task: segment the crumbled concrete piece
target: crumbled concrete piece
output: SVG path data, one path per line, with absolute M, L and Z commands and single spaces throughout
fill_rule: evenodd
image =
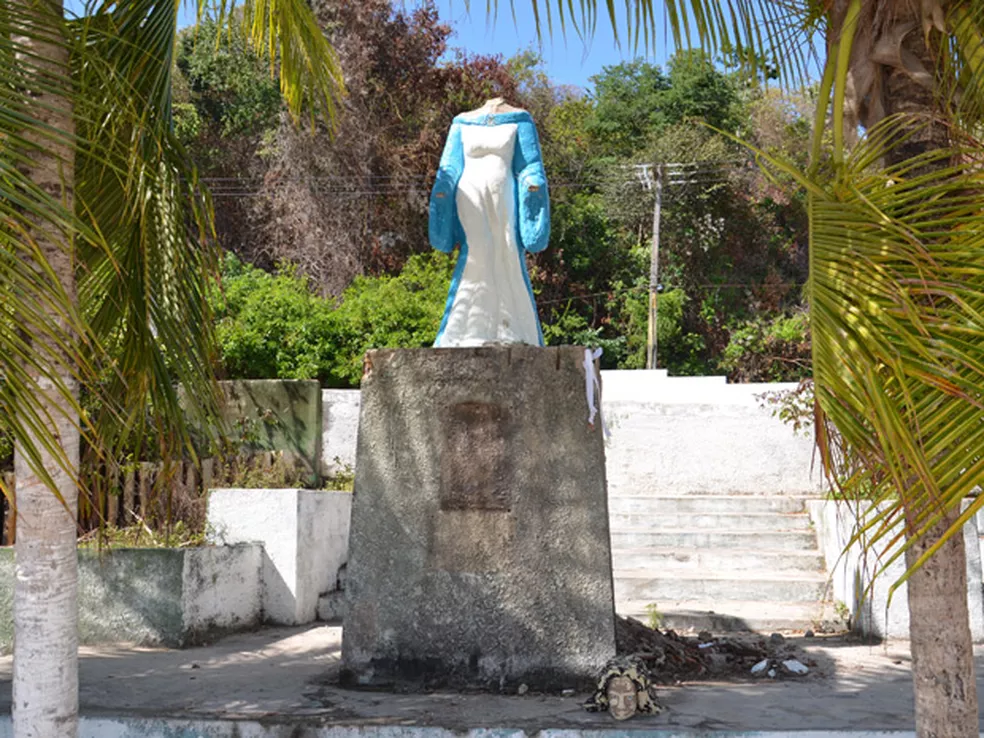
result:
M 528 692 L 529 688 L 527 684 L 524 683 L 519 685 L 517 692 L 518 695 L 524 695 Z
M 806 675 L 809 671 L 808 667 L 795 659 L 783 660 L 782 665 L 784 670 L 793 675 Z
M 698 633 L 697 637 L 700 643 L 705 643 L 709 642 L 713 640 L 713 635 L 710 631 L 703 630 Z
M 765 673 L 770 663 L 768 659 L 763 659 L 751 667 L 750 671 L 752 675 L 757 676 L 763 676 Z
M 783 635 L 779 633 L 772 633 L 770 636 L 770 642 L 774 645 L 781 645 L 785 643 L 785 639 Z

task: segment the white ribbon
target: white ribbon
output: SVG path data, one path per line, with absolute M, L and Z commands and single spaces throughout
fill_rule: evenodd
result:
M 600 415 L 600 409 L 596 404 L 596 394 L 600 397 L 601 388 L 600 379 L 595 368 L 595 361 L 600 358 L 603 352 L 601 348 L 593 349 L 585 348 L 584 353 L 585 384 L 587 403 L 589 411 L 588 423 L 593 427 L 596 415 Z M 610 434 L 602 416 L 601 421 L 604 438 L 608 438 Z

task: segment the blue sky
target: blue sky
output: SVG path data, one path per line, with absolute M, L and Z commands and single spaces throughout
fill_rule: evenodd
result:
M 531 0 L 515 0 L 516 22 L 512 16 L 508 0 L 499 0 L 498 19 L 494 22 L 486 16 L 486 0 L 471 0 L 469 11 L 464 0 L 435 0 L 441 17 L 456 30 L 450 44 L 472 53 L 499 54 L 508 57 L 531 46 L 539 50 L 544 60 L 548 75 L 556 82 L 585 88 L 590 85 L 589 78 L 599 73 L 603 67 L 634 58 L 631 42 L 624 38 L 624 23 L 620 27 L 621 48 L 617 47 L 608 16 L 600 14 L 594 38 L 584 43 L 570 27 L 565 37 L 556 23 L 552 36 L 548 36 L 545 28 L 542 43 L 537 40 Z M 647 56 L 650 61 L 663 65 L 668 57 L 669 40 L 661 35 L 656 41 L 656 50 Z M 403 5 L 409 8 L 419 4 L 413 0 L 403 0 Z M 544 0 L 540 0 L 541 20 L 543 15 Z M 640 49 L 638 55 L 644 55 L 644 49 Z M 395 4 L 398 8 L 401 0 L 396 0 Z M 550 4 L 556 0 L 545 0 Z

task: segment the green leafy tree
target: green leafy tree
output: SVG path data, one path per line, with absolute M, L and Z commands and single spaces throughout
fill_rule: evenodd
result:
M 653 132 L 661 129 L 670 123 L 670 118 L 663 108 L 664 94 L 669 89 L 670 81 L 660 68 L 641 60 L 636 60 L 605 68 L 601 74 L 591 79 L 594 89 L 595 115 L 589 124 L 589 130 L 597 146 L 607 154 L 617 156 L 630 156 L 646 145 Z

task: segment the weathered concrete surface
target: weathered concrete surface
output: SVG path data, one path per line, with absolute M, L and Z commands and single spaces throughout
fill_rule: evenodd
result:
M 322 438 L 322 471 L 325 476 L 341 472 L 350 473 L 354 470 L 360 399 L 359 390 L 322 390 L 323 425 Z
M 822 491 L 822 474 L 813 468 L 814 441 L 810 433 L 797 433 L 762 405 L 761 394 L 795 388 L 789 384 L 726 384 L 723 377 L 656 377 L 647 383 L 636 377 L 643 372 L 605 372 L 604 410 L 612 433 L 607 452 L 609 484 L 613 492 L 636 494 L 713 494 L 742 493 L 812 495 Z
M 222 631 L 255 627 L 259 623 L 260 611 L 258 594 L 260 551 L 256 546 L 243 545 L 220 548 L 158 549 L 113 549 L 102 553 L 86 550 L 79 551 L 79 637 L 82 644 L 129 642 L 150 645 L 185 646 Z M 9 652 L 13 645 L 12 610 L 14 559 L 12 547 L 0 550 L 0 651 Z
M 249 445 L 256 450 L 284 452 L 286 456 L 293 459 L 306 470 L 305 484 L 317 485 L 320 478 L 320 467 L 322 452 L 322 411 L 320 382 L 313 380 L 238 380 L 220 382 L 226 401 L 224 412 L 226 422 L 235 429 L 237 422 L 247 422 L 254 436 Z
M 84 647 L 80 654 L 81 738 L 405 738 L 672 738 L 720 738 L 760 736 L 809 738 L 914 736 L 912 685 L 908 644 L 893 642 L 871 648 L 843 638 L 795 639 L 795 645 L 804 648 L 817 666 L 803 680 L 694 683 L 657 688 L 667 712 L 617 723 L 607 714 L 588 713 L 580 707 L 586 693 L 573 696 L 455 693 L 408 694 L 344 690 L 337 685 L 342 628 L 321 626 L 271 629 L 225 637 L 213 645 L 179 651 L 114 646 Z M 0 714 L 10 714 L 11 657 L 0 657 Z M 984 651 L 975 650 L 979 689 L 984 688 Z M 0 738 L 10 737 L 9 722 L 0 722 Z
M 762 406 L 761 394 L 794 389 L 795 383 L 728 384 L 725 377 L 667 377 L 665 370 L 602 371 L 604 415 L 613 434 L 607 445 L 608 484 L 612 491 L 633 494 L 719 494 L 731 492 L 812 495 L 821 492 L 822 476 L 814 465 L 812 434 L 798 433 Z M 324 461 L 331 464 L 336 456 L 346 464 L 354 463 L 357 421 L 354 414 L 359 402 L 359 390 L 335 390 L 323 392 L 326 420 Z
M 851 610 L 853 627 L 863 634 L 883 638 L 900 639 L 909 637 L 909 615 L 907 585 L 903 584 L 894 594 L 889 605 L 889 589 L 905 572 L 904 558 L 900 558 L 875 577 L 881 567 L 875 552 L 865 552 L 858 543 L 847 548 L 857 525 L 857 506 L 838 501 L 814 500 L 807 503 L 830 574 L 832 598 L 843 603 Z M 984 643 L 984 591 L 982 587 L 982 567 L 978 525 L 975 516 L 967 522 L 963 531 L 967 561 L 968 606 L 971 632 L 975 643 Z M 863 517 L 868 510 L 860 510 Z
M 340 567 L 347 561 L 352 494 L 347 492 L 292 489 L 247 489 L 227 488 L 211 490 L 208 503 L 208 521 L 212 539 L 218 543 L 256 542 L 263 546 L 262 581 L 262 608 L 266 622 L 289 625 L 312 622 L 316 616 L 319 595 L 334 589 Z
M 603 439 L 600 423 L 589 425 L 582 349 L 515 346 L 473 348 L 370 351 L 363 383 L 347 586 L 348 605 L 344 646 L 345 678 L 355 684 L 472 684 L 507 688 L 518 684 L 553 689 L 585 684 L 614 652 L 613 607 Z
M 185 642 L 197 642 L 216 632 L 247 629 L 258 626 L 262 619 L 261 570 L 264 555 L 261 546 L 246 543 L 224 546 L 208 546 L 186 549 L 183 563 L 181 604 Z

